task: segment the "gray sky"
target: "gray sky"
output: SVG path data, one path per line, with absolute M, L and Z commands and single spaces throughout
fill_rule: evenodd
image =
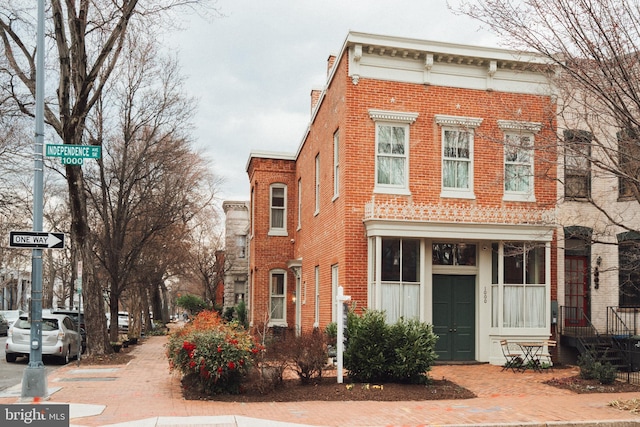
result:
M 466 44 L 496 46 L 496 37 L 480 29 L 480 24 L 465 17 L 455 15 L 448 11 L 445 0 L 218 0 L 218 8 L 226 16 L 209 21 L 193 16 L 188 18 L 185 31 L 171 35 L 171 43 L 177 51 L 189 94 L 199 99 L 194 132 L 198 147 L 204 149 L 215 173 L 225 179 L 220 196 L 225 200 L 249 200 L 248 178 L 245 169 L 250 151 L 273 151 L 296 153 L 310 118 L 310 91 L 315 88 L 321 89 L 326 80 L 326 62 L 329 54 L 338 54 L 349 30 L 378 34 Z

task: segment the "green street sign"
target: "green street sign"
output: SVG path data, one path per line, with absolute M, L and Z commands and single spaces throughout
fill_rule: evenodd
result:
M 50 157 L 62 157 L 62 164 L 82 164 L 82 161 L 78 162 L 73 162 L 68 159 L 74 158 L 79 159 L 87 158 L 96 159 L 101 157 L 101 146 L 85 145 L 61 144 L 48 144 L 46 147 L 46 155 Z

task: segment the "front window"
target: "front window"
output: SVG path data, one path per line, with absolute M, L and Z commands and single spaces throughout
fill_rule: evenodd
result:
M 286 322 L 286 280 L 286 272 L 274 271 L 270 273 L 270 319 L 269 324 L 281 324 Z
M 538 244 L 518 242 L 503 243 L 502 264 L 502 326 L 506 328 L 542 328 L 546 326 L 546 283 L 545 246 Z M 498 261 L 498 245 L 494 243 L 494 272 Z M 494 318 L 497 319 L 498 300 L 493 300 Z M 499 278 L 494 274 L 494 281 Z
M 507 328 L 545 328 L 547 324 L 547 302 L 549 298 L 548 289 L 549 288 L 546 265 L 546 255 L 549 250 L 549 244 L 533 242 L 507 242 L 492 244 L 492 326 Z
M 377 165 L 376 182 L 377 186 L 393 188 L 405 188 L 407 184 L 408 126 L 404 125 L 395 125 L 377 124 L 376 140 L 377 154 L 376 161 Z
M 565 150 L 565 174 L 564 189 L 565 197 L 571 199 L 581 199 L 588 198 L 590 194 L 590 162 L 592 134 L 590 132 L 577 130 L 564 130 Z
M 461 129 L 445 129 L 443 131 L 443 146 L 442 183 L 443 191 L 457 191 L 470 192 L 473 174 L 472 150 L 473 148 L 473 132 Z
M 381 296 L 380 309 L 385 311 L 387 322 L 394 323 L 402 317 L 406 319 L 419 318 L 420 296 L 419 268 L 420 250 L 420 241 L 413 239 L 382 239 L 381 270 Z
M 618 249 L 619 255 L 619 307 L 640 307 L 640 236 L 636 233 L 624 233 L 618 237 L 620 241 Z
M 375 122 L 375 191 L 380 193 L 409 194 L 409 125 L 415 122 L 419 113 L 376 110 L 371 109 L 368 114 Z
M 270 187 L 271 192 L 270 197 L 270 228 L 269 235 L 286 235 L 286 185 L 275 184 Z
M 238 253 L 238 258 L 245 258 L 246 256 L 246 244 L 247 240 L 246 235 L 241 235 L 237 236 L 237 243 L 236 241 Z
M 504 148 L 505 158 L 505 199 L 528 200 L 533 194 L 533 136 L 529 134 L 513 133 L 509 133 L 505 135 L 505 144 Z

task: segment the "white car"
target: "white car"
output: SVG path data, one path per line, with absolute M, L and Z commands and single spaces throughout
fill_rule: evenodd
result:
M 69 316 L 60 314 L 43 314 L 42 327 L 42 355 L 58 357 L 62 363 L 66 364 L 72 358 L 77 356 L 81 340 L 80 335 L 74 328 L 74 324 Z M 30 354 L 30 342 L 31 324 L 30 320 L 27 316 L 23 315 L 18 318 L 8 332 L 5 351 L 7 362 L 15 362 L 17 357 Z
M 0 314 L 4 316 L 7 319 L 9 328 L 10 328 L 17 319 L 22 315 L 26 315 L 26 313 L 22 310 L 0 310 Z

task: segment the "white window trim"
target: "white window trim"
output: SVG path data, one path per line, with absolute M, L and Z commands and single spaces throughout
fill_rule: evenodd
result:
M 320 272 L 319 266 L 315 266 L 314 276 L 315 286 L 315 293 L 314 298 L 315 302 L 314 311 L 314 321 L 313 328 L 319 328 L 320 306 Z
M 334 157 L 333 155 L 334 163 L 333 169 L 334 171 L 334 194 L 332 200 L 333 201 L 339 197 L 339 180 L 340 176 L 339 171 L 340 173 L 339 150 L 339 129 L 334 134 L 333 138 L 334 146 Z
M 318 215 L 320 210 L 320 154 L 318 153 L 315 157 L 315 208 L 314 215 Z
M 410 177 L 409 178 L 410 144 L 410 125 L 414 123 L 419 115 L 419 113 L 369 109 L 370 118 L 375 121 L 375 145 L 374 186 L 374 193 L 390 194 L 407 195 L 411 194 L 409 187 Z M 377 182 L 378 162 L 378 126 L 389 126 L 398 127 L 401 125 L 406 128 L 405 137 L 405 172 L 404 170 L 405 182 L 401 185 L 396 185 L 380 184 Z
M 302 204 L 302 180 L 300 177 L 298 180 L 298 199 L 297 204 L 298 202 L 297 209 L 298 213 L 297 226 L 297 230 L 301 230 L 301 224 Z
M 436 114 L 434 117 L 435 123 L 441 127 L 441 177 L 443 177 L 444 159 L 444 136 L 445 130 L 451 130 L 466 131 L 470 133 L 469 176 L 469 189 L 461 189 L 444 187 L 441 179 L 441 192 L 440 197 L 445 198 L 452 198 L 475 199 L 474 186 L 474 151 L 475 129 L 481 125 L 483 119 L 479 118 L 459 116 L 455 116 Z
M 288 204 L 287 195 L 287 188 L 286 184 L 276 183 L 270 185 L 269 190 L 269 229 L 268 236 L 288 236 L 287 227 L 287 202 Z M 272 190 L 275 188 L 284 188 L 284 197 L 283 220 L 283 228 L 272 228 L 272 214 L 273 210 L 272 203 L 273 195 Z
M 286 270 L 280 269 L 274 269 L 269 272 L 269 303 L 268 307 L 269 311 L 269 317 L 268 326 L 288 326 L 287 323 L 287 274 Z M 271 308 L 272 290 L 272 276 L 276 274 L 283 274 L 283 293 L 283 319 L 272 319 L 271 316 L 272 306 Z
M 532 122 L 508 120 L 497 120 L 498 127 L 504 132 L 504 138 L 506 141 L 507 135 L 513 134 L 517 134 L 521 136 L 529 136 L 531 140 L 531 150 L 530 160 L 531 174 L 529 180 L 529 191 L 523 192 L 508 191 L 503 187 L 504 194 L 503 201 L 515 201 L 536 202 L 535 193 L 535 152 L 534 148 L 535 144 L 535 135 L 542 129 L 542 124 L 537 122 Z M 503 160 L 504 164 L 503 171 L 503 181 L 506 185 L 506 159 L 503 153 Z
M 444 151 L 445 145 L 444 143 L 446 131 L 454 131 L 467 132 L 470 138 L 469 145 L 469 157 L 468 161 L 469 165 L 469 188 L 444 187 L 444 183 L 441 182 L 441 192 L 440 197 L 445 198 L 452 198 L 475 199 L 476 197 L 474 191 L 474 133 L 473 129 L 468 129 L 460 127 L 443 126 L 441 129 L 441 176 L 444 177 L 444 160 L 445 162 Z

